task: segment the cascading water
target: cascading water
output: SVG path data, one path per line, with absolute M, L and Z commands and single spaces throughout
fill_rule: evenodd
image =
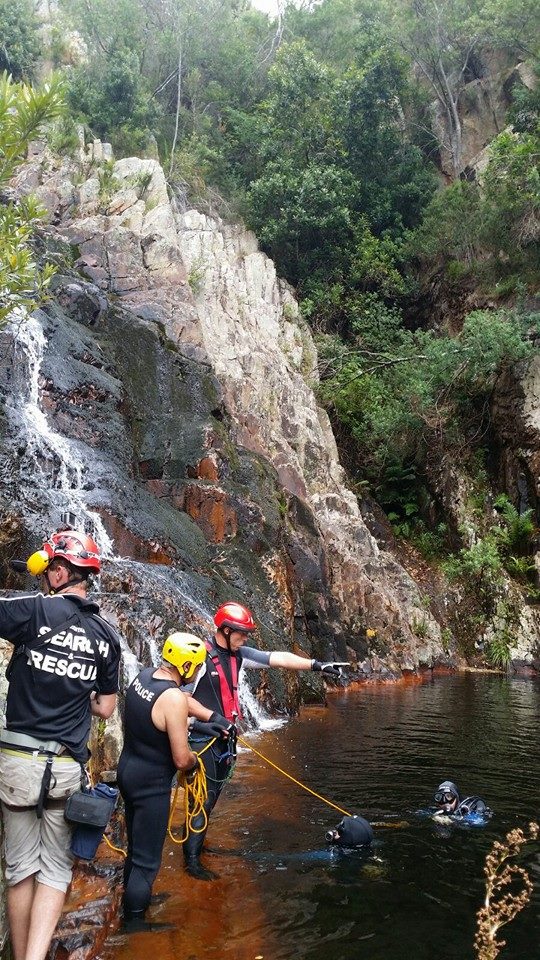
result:
M 28 395 L 22 409 L 23 422 L 26 433 L 27 447 L 25 453 L 44 488 L 52 488 L 60 494 L 62 513 L 74 516 L 95 537 L 104 558 L 110 558 L 114 555 L 113 544 L 98 513 L 88 506 L 84 492 L 85 467 L 75 444 L 52 429 L 40 404 L 40 386 L 41 370 L 47 341 L 41 325 L 36 315 L 19 315 L 12 320 L 15 337 L 15 348 L 22 350 L 28 371 Z
M 245 720 L 249 721 L 249 726 L 258 730 L 272 730 L 280 727 L 286 723 L 286 718 L 281 717 L 279 718 L 272 717 L 261 707 L 252 691 L 246 678 L 246 670 L 241 670 L 239 677 L 239 697 L 243 715 Z
M 199 636 L 212 631 L 212 615 L 208 601 L 208 584 L 190 573 L 167 565 L 141 563 L 127 557 L 117 556 L 99 513 L 90 507 L 87 494 L 89 451 L 79 442 L 63 435 L 53 428 L 43 408 L 43 365 L 48 343 L 39 314 L 28 315 L 20 313 L 11 320 L 15 354 L 14 363 L 20 383 L 18 394 L 25 396 L 24 403 L 11 400 L 11 412 L 20 422 L 24 436 L 25 446 L 20 469 L 35 480 L 34 486 L 39 495 L 36 505 L 36 516 L 48 491 L 54 493 L 52 507 L 59 516 L 71 515 L 77 524 L 85 527 L 95 538 L 105 558 L 113 561 L 113 569 L 131 585 L 128 593 L 107 594 L 103 601 L 108 611 L 120 617 L 118 626 L 128 625 L 129 645 L 124 637 L 123 670 L 124 683 L 129 683 L 140 669 L 141 663 L 159 664 L 165 633 L 174 629 L 194 630 Z M 272 730 L 286 722 L 283 718 L 272 718 L 261 708 L 242 670 L 239 690 L 244 716 L 252 731 Z

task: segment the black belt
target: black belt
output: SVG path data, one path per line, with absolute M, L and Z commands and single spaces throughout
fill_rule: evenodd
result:
M 47 798 L 43 803 L 42 808 L 47 810 L 56 809 L 61 809 L 66 806 L 67 798 L 59 798 L 55 799 Z M 34 805 L 18 806 L 6 803 L 2 800 L 2 806 L 12 812 L 28 812 L 37 810 L 37 804 Z

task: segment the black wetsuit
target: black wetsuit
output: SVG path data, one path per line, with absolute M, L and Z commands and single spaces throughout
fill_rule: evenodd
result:
M 207 750 L 203 749 L 210 743 L 209 739 L 191 733 L 189 738 L 191 750 L 201 754 L 200 759 L 205 768 L 208 794 L 205 804 L 207 823 L 204 829 L 204 814 L 191 820 L 191 828 L 183 845 L 184 856 L 194 875 L 203 876 L 210 872 L 199 868 L 198 863 L 202 851 L 209 818 L 225 784 L 230 778 L 234 765 L 234 759 L 231 755 L 229 741 L 221 739 L 214 742 Z M 233 683 L 230 659 L 236 658 L 238 670 L 240 666 L 262 670 L 270 665 L 270 652 L 244 646 L 235 653 L 231 653 L 226 649 L 213 643 L 211 654 L 218 657 L 227 682 L 231 690 Z M 205 663 L 205 668 L 198 677 L 191 695 L 208 709 L 226 716 L 217 669 L 209 655 Z
M 125 738 L 118 768 L 118 782 L 125 805 L 128 851 L 124 872 L 124 917 L 144 913 L 150 902 L 152 886 L 160 866 L 170 807 L 171 782 L 176 770 L 167 733 L 158 730 L 152 722 L 151 713 L 154 705 L 160 695 L 170 688 L 179 689 L 174 682 L 153 678 L 156 668 L 152 667 L 142 671 L 128 688 L 125 705 Z

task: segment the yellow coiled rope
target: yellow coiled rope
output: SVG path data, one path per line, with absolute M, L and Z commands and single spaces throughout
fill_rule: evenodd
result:
M 188 782 L 182 773 L 177 773 L 177 783 L 171 805 L 167 832 L 173 843 L 181 845 L 187 839 L 189 832 L 196 833 L 202 833 L 206 830 L 208 823 L 207 814 L 204 805 L 208 797 L 206 773 L 203 763 L 199 763 L 192 781 Z M 184 811 L 185 815 L 182 839 L 176 838 L 172 832 L 172 822 L 177 802 L 179 789 L 182 785 L 184 790 Z M 192 821 L 201 814 L 203 815 L 202 825 L 198 828 L 193 828 Z M 214 738 L 196 755 L 199 759 L 204 752 L 212 746 L 216 738 Z
M 177 781 L 170 809 L 167 831 L 170 838 L 175 844 L 182 844 L 187 837 L 189 832 L 200 833 L 206 830 L 208 821 L 204 805 L 208 796 L 205 767 L 200 763 L 191 782 L 187 783 L 184 775 L 179 771 L 177 775 Z M 182 786 L 184 790 L 184 804 L 185 818 L 183 835 L 181 839 L 176 838 L 172 832 L 172 822 L 178 798 L 179 791 Z M 110 849 L 126 857 L 126 851 L 114 845 L 104 833 L 104 841 Z M 202 824 L 199 828 L 193 828 L 192 823 L 193 819 L 202 813 L 204 817 Z M 200 757 L 215 741 L 215 737 L 195 756 Z

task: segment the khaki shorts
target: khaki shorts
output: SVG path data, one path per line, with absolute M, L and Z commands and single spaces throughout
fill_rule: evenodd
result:
M 37 804 L 47 757 L 12 753 L 0 749 L 0 799 L 2 803 L 6 868 L 5 875 L 8 885 L 12 886 L 33 875 L 43 884 L 65 892 L 71 880 L 73 858 L 70 852 L 72 828 L 64 819 L 64 809 L 44 809 L 42 818 L 38 819 L 35 810 L 12 810 L 5 806 L 24 807 Z M 49 799 L 66 798 L 80 788 L 81 766 L 70 757 L 58 757 L 53 761 Z

